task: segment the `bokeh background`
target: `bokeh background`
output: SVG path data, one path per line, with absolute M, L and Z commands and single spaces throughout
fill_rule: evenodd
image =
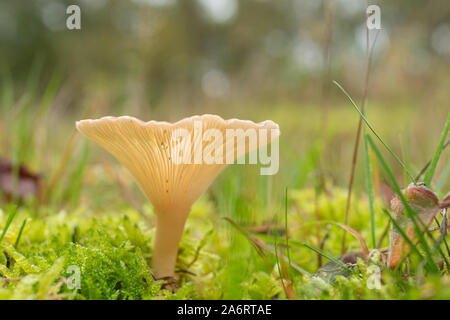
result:
M 129 1 L 107 0 L 65 1 L 55 0 L 16 0 L 0 2 L 0 74 L 2 83 L 3 157 L 13 157 L 45 175 L 52 175 L 59 162 L 59 156 L 70 138 L 74 121 L 86 116 L 93 117 L 128 114 L 147 120 L 153 119 L 174 121 L 193 114 L 216 113 L 224 117 L 248 118 L 256 121 L 271 119 L 279 123 L 282 131 L 280 174 L 274 178 L 278 190 L 283 190 L 283 186 L 301 187 L 305 184 L 315 185 L 315 170 L 318 162 L 332 184 L 347 185 L 358 116 L 341 92 L 332 84 L 332 80 L 338 80 L 359 103 L 362 99 L 367 58 L 366 46 L 365 11 L 368 4 L 377 4 L 381 7 L 382 30 L 369 32 L 370 43 L 376 38 L 369 84 L 368 103 L 368 116 L 376 128 L 397 153 L 401 154 L 413 171 L 417 172 L 433 155 L 449 106 L 450 68 L 450 4 L 447 0 L 421 1 L 307 0 L 136 0 Z M 46 102 L 48 113 L 43 117 L 29 116 L 43 122 L 30 124 L 28 130 L 48 131 L 41 137 L 37 132 L 26 139 L 13 139 L 8 134 L 6 122 L 13 123 L 23 109 L 38 110 Z M 81 30 L 67 30 L 65 10 L 69 4 L 78 4 L 81 9 Z M 444 188 L 449 174 L 446 168 L 439 183 Z M 41 140 L 40 147 L 32 148 L 32 140 Z M 36 160 L 35 153 L 45 153 L 44 160 Z M 363 174 L 355 176 L 358 183 L 363 182 Z M 394 165 L 400 177 L 402 173 L 398 166 Z M 448 162 L 448 156 L 444 156 L 442 163 Z M 93 149 L 102 157 L 104 153 Z

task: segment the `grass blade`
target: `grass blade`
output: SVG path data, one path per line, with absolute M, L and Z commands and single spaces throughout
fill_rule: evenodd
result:
M 424 183 L 429 186 L 430 185 L 435 172 L 438 161 L 441 155 L 450 126 L 450 113 L 449 111 L 448 115 L 444 129 L 438 146 L 432 160 L 428 169 L 425 174 Z
M 341 85 L 338 82 L 334 81 L 332 82 L 343 92 L 360 115 L 361 119 L 364 121 L 367 126 L 373 133 L 377 138 L 383 145 L 391 154 L 406 172 L 411 180 L 415 183 L 417 183 L 415 179 L 409 171 L 406 166 L 398 157 L 392 150 L 383 140 L 368 121 L 364 115 L 360 110 L 354 101 Z
M 283 255 L 277 250 L 278 242 L 277 237 L 272 237 L 274 242 L 274 249 L 273 249 L 260 239 L 254 236 L 237 224 L 235 221 L 228 217 L 223 217 L 218 221 L 223 220 L 228 222 L 238 231 L 247 238 L 250 242 L 255 248 L 258 253 L 261 257 L 265 257 L 264 251 L 268 252 L 275 255 L 277 259 L 280 259 L 288 263 L 289 263 L 290 267 L 302 274 L 310 276 L 311 274 L 294 263 L 289 261 L 287 257 Z
M 16 249 L 19 243 L 25 226 L 28 221 L 28 218 L 25 218 L 23 221 L 23 222 L 19 231 L 19 233 L 17 237 L 15 242 L 14 246 Z
M 404 206 L 407 213 L 413 224 L 415 232 L 423 249 L 425 252 L 426 258 L 429 266 L 427 269 L 438 273 L 439 269 L 433 259 L 431 251 L 416 220 L 416 217 L 419 218 L 418 216 L 407 202 L 390 169 L 371 137 L 367 136 L 368 141 L 371 147 L 374 152 L 392 184 L 392 188 L 401 200 Z
M 311 246 L 306 243 L 302 243 L 302 245 L 319 254 L 328 259 L 336 264 L 349 271 L 351 271 L 351 269 L 344 263 L 338 259 L 332 257 L 320 250 Z
M 285 218 L 285 232 L 286 244 L 286 248 L 289 265 L 291 265 L 290 251 L 289 248 L 289 241 L 288 222 L 287 210 L 288 202 L 288 187 L 286 187 L 285 192 L 285 213 L 284 211 Z
M 362 251 L 363 255 L 367 258 L 369 256 L 370 252 L 364 239 L 357 231 L 346 225 L 336 222 L 334 224 L 345 230 L 351 234 L 359 241 Z
M 359 118 L 352 158 L 352 164 L 349 183 L 348 186 L 348 190 L 346 207 L 344 224 L 348 225 L 349 214 L 350 210 L 352 193 L 353 188 L 354 178 L 358 156 L 361 132 L 366 133 L 366 129 L 363 125 L 362 118 Z M 368 97 L 370 70 L 371 63 L 373 52 L 379 33 L 378 31 L 372 45 L 370 45 L 370 33 L 368 28 L 366 28 L 366 48 L 367 56 L 365 78 L 364 92 L 361 104 L 362 106 L 361 112 L 365 115 L 367 97 Z M 346 249 L 346 231 L 344 233 L 342 241 L 341 254 L 344 254 Z
M 383 212 L 388 216 L 394 227 L 401 235 L 403 238 L 408 244 L 412 251 L 413 250 L 422 260 L 423 258 L 423 257 L 419 250 L 417 248 L 412 242 L 406 234 L 405 232 L 397 222 L 392 216 L 386 208 L 383 208 Z
M 432 160 L 429 160 L 427 163 L 418 174 L 416 177 L 416 181 L 418 181 L 422 175 L 426 172 L 430 165 Z M 450 144 L 450 140 L 448 140 L 444 145 L 442 149 L 443 152 Z
M 7 219 L 6 223 L 0 236 L 0 243 L 1 243 L 14 218 L 17 212 L 17 207 L 18 206 L 14 205 L 9 210 L 10 212 Z
M 375 249 L 377 245 L 375 231 L 375 223 L 374 200 L 374 195 L 372 175 L 372 167 L 369 154 L 368 137 L 367 133 L 365 133 L 364 140 L 364 161 L 365 165 L 366 183 L 367 190 L 369 202 L 370 219 L 371 225 L 371 233 L 372 245 Z

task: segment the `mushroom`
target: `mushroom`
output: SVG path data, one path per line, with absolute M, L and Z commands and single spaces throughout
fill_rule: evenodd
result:
M 406 189 L 402 191 L 409 206 L 417 213 L 417 217 L 423 222 L 426 229 L 430 225 L 440 208 L 439 198 L 435 193 L 424 185 L 420 183 L 416 185 L 412 183 Z M 408 244 L 404 243 L 404 238 L 396 228 L 391 223 L 391 230 L 389 236 L 388 265 L 392 270 L 399 264 L 404 254 L 409 249 Z M 413 222 L 406 211 L 403 203 L 398 195 L 395 195 L 391 202 L 391 208 L 394 218 L 399 226 L 406 228 L 405 233 L 408 238 L 413 242 L 417 236 Z M 423 229 L 422 225 L 419 223 L 419 228 Z
M 134 177 L 141 189 L 153 205 L 156 215 L 156 231 L 152 261 L 152 269 L 155 279 L 173 279 L 179 243 L 183 232 L 184 226 L 192 205 L 205 191 L 224 168 L 239 159 L 238 163 L 242 163 L 241 159 L 246 153 L 268 144 L 280 135 L 278 125 L 271 121 L 257 123 L 237 119 L 225 120 L 215 115 L 203 115 L 186 118 L 175 123 L 153 121 L 145 122 L 129 116 L 107 117 L 95 120 L 81 120 L 76 123 L 77 129 L 87 137 L 105 149 L 122 163 Z M 251 130 L 260 134 L 253 136 L 253 145 L 251 142 Z M 240 131 L 239 135 L 228 134 L 230 130 Z M 244 148 L 240 147 L 247 137 L 249 142 Z M 212 141 L 205 146 L 204 141 Z

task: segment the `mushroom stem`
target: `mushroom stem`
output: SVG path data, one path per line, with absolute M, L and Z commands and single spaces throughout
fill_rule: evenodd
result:
M 157 214 L 156 229 L 156 233 L 152 261 L 152 269 L 155 279 L 160 279 L 168 277 L 174 277 L 175 266 L 177 257 L 178 248 L 184 228 L 184 226 L 190 210 L 189 209 L 176 212 L 177 213 L 168 213 L 168 212 Z

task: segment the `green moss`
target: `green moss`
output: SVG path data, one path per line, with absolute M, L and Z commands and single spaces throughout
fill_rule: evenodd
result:
M 246 237 L 220 218 L 215 211 L 214 203 L 204 196 L 194 206 L 181 242 L 177 264 L 180 288 L 175 294 L 161 289 L 162 282 L 152 279 L 150 265 L 154 232 L 154 216 L 151 212 L 145 220 L 137 211 L 124 206 L 115 211 L 104 210 L 100 215 L 81 208 L 70 212 L 63 211 L 36 216 L 31 209 L 21 208 L 0 246 L 0 277 L 9 279 L 0 290 L 0 299 L 251 299 L 286 299 L 274 255 L 266 251 L 264 256 L 260 256 Z M 448 274 L 441 277 L 427 277 L 419 286 L 413 276 L 406 280 L 397 272 L 392 272 L 384 268 L 379 253 L 375 253 L 369 262 L 359 260 L 352 273 L 347 276 L 337 275 L 332 282 L 317 276 L 303 276 L 291 268 L 293 288 L 298 299 L 419 299 L 450 298 Z M 294 245 L 296 241 L 308 241 L 313 245 L 316 237 L 310 233 L 314 228 L 315 211 L 313 190 L 308 189 L 290 191 L 291 202 L 288 211 L 289 228 L 293 231 L 290 253 L 292 261 L 314 274 L 317 269 L 317 259 L 315 253 L 306 248 Z M 341 220 L 345 211 L 345 191 L 335 188 L 331 194 L 318 196 L 318 210 L 321 220 Z M 368 240 L 369 236 L 368 220 L 369 213 L 367 200 L 354 200 L 351 224 Z M 324 250 L 335 256 L 339 251 L 343 231 L 333 225 Z M 31 218 L 24 228 L 21 240 L 17 248 L 13 246 L 20 230 L 20 220 Z M 228 205 L 236 210 L 235 215 L 245 209 L 239 205 L 246 199 L 241 197 Z M 256 209 L 245 206 L 247 218 L 238 223 L 244 226 L 251 223 L 252 211 Z M 367 285 L 379 271 L 381 275 L 379 288 Z M 359 242 L 349 236 L 349 248 L 354 252 L 359 250 Z M 381 233 L 386 220 L 380 217 L 377 223 L 377 236 Z M 0 228 L 7 219 L 5 212 L 0 212 Z M 265 243 L 270 247 L 272 237 Z M 321 232 L 326 230 L 322 223 Z M 285 253 L 280 245 L 280 253 Z

